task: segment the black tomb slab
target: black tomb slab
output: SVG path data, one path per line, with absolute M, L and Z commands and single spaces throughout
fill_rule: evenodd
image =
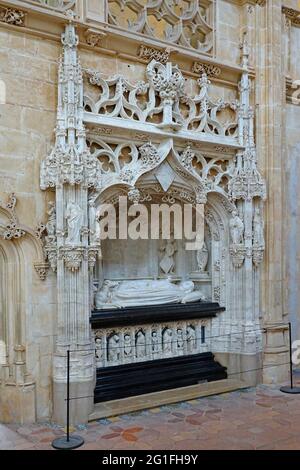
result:
M 226 368 L 215 361 L 214 356 L 210 351 L 204 353 L 187 355 L 114 366 L 97 368 L 96 375 L 96 385 L 94 395 L 95 403 L 121 398 L 191 385 L 203 382 L 219 380 L 227 378 Z M 163 323 L 173 321 L 203 319 L 215 317 L 219 313 L 225 310 L 224 306 L 220 307 L 218 303 L 200 301 L 186 304 L 169 304 L 132 307 L 110 310 L 93 310 L 90 321 L 93 329 L 119 327 L 133 325 L 143 325 L 151 323 Z

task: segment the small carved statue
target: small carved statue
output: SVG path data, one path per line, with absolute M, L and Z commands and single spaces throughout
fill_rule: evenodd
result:
M 237 212 L 238 211 L 233 211 L 232 214 L 232 218 L 231 218 L 229 223 L 231 239 L 233 244 L 237 245 L 242 243 L 243 241 L 244 228 L 244 224 Z
M 160 250 L 164 253 L 160 262 L 160 267 L 162 271 L 166 274 L 170 273 L 174 273 L 175 265 L 175 261 L 174 256 L 177 250 L 176 243 L 173 237 L 172 235 L 170 239 L 165 241 Z
M 91 235 L 90 234 L 91 242 L 94 244 L 99 244 L 100 242 L 100 226 L 99 221 L 97 215 L 94 198 L 90 198 L 88 203 L 89 207 L 89 220 Z
M 100 337 L 96 337 L 95 340 L 95 345 L 96 353 L 95 351 L 96 358 L 96 362 L 100 362 L 103 356 L 103 351 L 102 338 Z
M 48 216 L 48 221 L 46 225 L 46 228 L 48 236 L 55 236 L 56 228 L 56 210 L 55 203 L 51 201 L 48 204 L 48 208 L 47 212 Z
M 81 208 L 78 204 L 73 201 L 70 201 L 67 206 L 66 211 L 66 217 L 68 228 L 68 235 L 66 239 L 66 244 L 73 245 L 80 244 L 80 231 L 83 224 L 83 212 Z
M 187 348 L 189 352 L 192 352 L 196 347 L 196 335 L 195 330 L 192 326 L 188 326 L 186 330 Z
M 167 328 L 166 328 L 163 333 L 163 352 L 166 354 L 171 354 L 172 352 L 172 343 L 173 333 L 171 329 Z
M 127 333 L 124 336 L 124 356 L 127 357 L 131 356 L 132 352 L 131 336 Z
M 152 332 L 152 336 L 151 334 L 152 340 L 152 353 L 154 354 L 158 354 L 159 352 L 159 340 L 156 329 L 153 331 Z
M 136 336 L 136 356 L 139 358 L 144 357 L 146 354 L 146 349 L 145 351 L 146 343 L 145 336 L 143 332 L 141 331 L 139 331 Z
M 178 328 L 177 331 L 177 350 L 180 352 L 182 352 L 184 348 L 184 344 L 183 331 L 181 328 Z
M 110 362 L 114 362 L 118 361 L 120 353 L 119 348 L 119 335 L 115 334 L 114 334 L 109 338 L 108 343 L 108 359 Z
M 264 241 L 264 225 L 260 212 L 259 208 L 256 208 L 254 213 L 253 222 L 253 244 L 257 246 L 264 247 L 265 242 Z
M 198 272 L 205 272 L 208 260 L 208 250 L 206 244 L 204 240 L 202 248 L 199 250 L 197 250 L 196 255 Z

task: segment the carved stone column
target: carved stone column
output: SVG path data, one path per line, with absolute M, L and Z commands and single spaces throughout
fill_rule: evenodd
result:
M 282 53 L 282 36 L 281 31 L 282 25 L 281 0 L 268 0 L 260 11 L 257 23 L 257 87 L 257 102 L 260 103 L 257 122 L 257 133 L 259 147 L 264 150 L 259 157 L 259 164 L 263 168 L 268 185 L 268 197 L 265 209 L 266 233 L 266 257 L 263 265 L 261 289 L 262 295 L 262 302 L 261 306 L 263 319 L 266 330 L 266 341 L 264 353 L 264 382 L 277 382 L 286 378 L 287 366 L 282 364 L 288 361 L 287 352 L 287 333 L 286 326 L 287 318 L 285 308 L 284 279 L 285 275 L 283 247 L 283 235 L 285 215 L 284 211 L 283 160 L 283 131 L 284 127 L 282 110 L 285 105 L 285 96 L 284 92 L 285 82 L 283 74 Z
M 58 422 L 65 422 L 66 372 L 66 350 L 71 350 L 71 364 L 70 371 L 71 397 L 88 397 L 72 400 L 71 411 L 72 422 L 86 422 L 92 409 L 95 368 L 89 321 L 90 312 L 89 271 L 92 257 L 95 263 L 97 248 L 90 245 L 90 234 L 88 210 L 88 188 L 99 188 L 101 177 L 98 161 L 92 157 L 86 145 L 86 138 L 83 123 L 83 92 L 82 73 L 77 54 L 78 39 L 73 24 L 68 24 L 62 37 L 63 54 L 59 67 L 59 76 L 56 142 L 51 154 L 41 163 L 41 189 L 54 187 L 56 191 L 56 210 L 54 227 L 48 223 L 48 235 L 45 249 L 52 268 L 57 271 L 57 346 L 53 362 L 53 419 Z

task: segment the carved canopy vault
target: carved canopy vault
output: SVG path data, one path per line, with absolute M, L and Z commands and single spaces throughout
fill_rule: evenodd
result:
M 111 200 L 119 194 L 127 194 L 131 201 L 138 203 L 158 192 L 167 201 L 179 200 L 205 204 L 205 217 L 210 246 L 210 298 L 227 307 L 222 317 L 212 320 L 213 350 L 254 353 L 260 348 L 259 321 L 259 305 L 248 292 L 259 291 L 259 268 L 264 249 L 262 202 L 266 195 L 265 184 L 258 170 L 254 134 L 254 113 L 250 103 L 251 85 L 248 72 L 248 47 L 244 44 L 242 62 L 243 67 L 237 95 L 232 101 L 214 97 L 207 75 L 203 73 L 193 84 L 187 83 L 178 66 L 169 62 L 165 64 L 152 60 L 146 68 L 143 81 L 130 82 L 124 75 L 107 76 L 96 70 L 82 68 L 78 56 L 78 39 L 73 24 L 68 24 L 62 37 L 63 53 L 59 66 L 59 74 L 56 140 L 51 152 L 41 164 L 41 189 L 55 189 L 56 203 L 50 208 L 45 241 L 45 252 L 58 277 L 58 352 L 68 346 L 89 348 L 91 340 L 89 321 L 94 270 L 97 258 L 101 259 L 101 245 L 95 234 L 95 205 L 101 200 Z M 93 358 L 78 352 L 78 375 L 83 381 L 93 378 Z M 63 357 L 58 354 L 54 362 L 54 376 L 57 381 L 63 380 Z M 75 229 L 69 224 L 72 210 L 77 222 Z M 145 30 L 149 31 L 145 17 L 140 15 L 139 20 Z M 166 2 L 158 2 L 161 9 Z M 226 337 L 223 332 L 236 335 Z M 138 3 L 135 12 L 139 15 Z

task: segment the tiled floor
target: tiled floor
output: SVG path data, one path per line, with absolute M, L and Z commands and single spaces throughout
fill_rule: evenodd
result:
M 84 436 L 85 444 L 79 449 L 110 449 L 174 450 L 231 449 L 300 449 L 300 395 L 289 395 L 281 393 L 277 387 L 258 386 L 258 387 L 195 400 L 108 419 L 103 419 L 78 428 L 75 433 Z M 50 449 L 52 440 L 63 433 L 61 428 L 48 424 L 26 426 L 14 425 L 5 426 L 0 424 L 0 449 Z

